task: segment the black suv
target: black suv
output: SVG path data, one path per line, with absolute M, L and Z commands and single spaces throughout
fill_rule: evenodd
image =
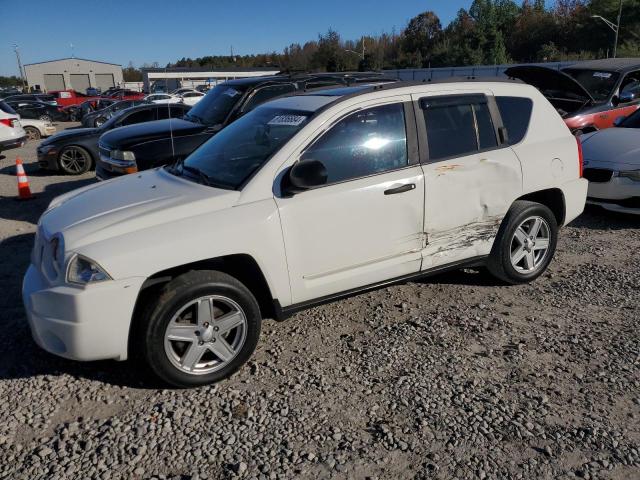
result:
M 144 170 L 173 163 L 184 158 L 227 125 L 262 103 L 277 97 L 289 95 L 298 91 L 346 85 L 392 82 L 397 80 L 374 72 L 357 72 L 351 73 L 294 74 L 237 79 L 218 84 L 180 120 L 176 119 L 136 125 L 108 132 L 101 137 L 99 146 L 100 154 L 96 167 L 96 176 L 100 181 L 135 171 Z

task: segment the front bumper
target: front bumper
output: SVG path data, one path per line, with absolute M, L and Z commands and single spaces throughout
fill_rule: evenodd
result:
M 48 150 L 44 149 L 42 146 L 38 146 L 37 153 L 38 164 L 40 168 L 51 170 L 58 170 L 58 160 L 57 162 L 59 150 L 55 148 Z
M 623 177 L 614 176 L 608 182 L 590 182 L 589 185 L 587 203 L 599 206 L 607 210 L 624 213 L 640 214 L 640 182 Z
M 37 344 L 50 353 L 70 359 L 85 361 L 108 359 L 126 360 L 129 331 L 136 300 L 144 279 L 138 277 L 122 280 L 101 282 L 84 288 L 67 285 L 50 286 L 35 265 L 30 265 L 23 280 L 22 293 L 23 301 L 32 335 Z

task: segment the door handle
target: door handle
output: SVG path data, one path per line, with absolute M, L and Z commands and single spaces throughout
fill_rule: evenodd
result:
M 409 183 L 411 184 L 406 184 L 386 190 L 384 191 L 384 195 L 390 195 L 403 193 L 409 191 L 410 191 L 416 188 L 416 185 L 413 183 Z

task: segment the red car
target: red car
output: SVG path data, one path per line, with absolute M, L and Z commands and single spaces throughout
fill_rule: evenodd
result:
M 617 118 L 630 115 L 640 108 L 640 58 L 621 58 L 581 62 L 559 70 L 540 66 L 515 66 L 504 71 L 507 76 L 519 79 L 538 88 L 556 108 L 574 134 L 581 134 L 612 127 Z
M 125 89 L 116 89 L 112 91 L 107 95 L 99 96 L 91 96 L 69 89 L 70 90 L 52 91 L 47 93 L 54 96 L 57 103 L 60 107 L 67 107 L 73 105 L 79 105 L 88 100 L 98 100 L 102 98 L 108 98 L 116 100 L 139 100 L 145 97 L 143 93 Z

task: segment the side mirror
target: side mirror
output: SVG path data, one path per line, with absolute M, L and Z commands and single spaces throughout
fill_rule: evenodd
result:
M 636 99 L 636 95 L 632 92 L 628 91 L 626 92 L 622 92 L 619 96 L 619 100 L 618 98 L 619 103 L 628 103 L 633 101 Z
M 616 118 L 613 125 L 616 127 L 618 127 L 623 123 L 626 118 L 625 116 L 620 116 Z
M 284 190 L 290 194 L 302 192 L 311 188 L 326 184 L 328 176 L 326 168 L 322 162 L 315 160 L 305 160 L 298 162 L 293 166 L 285 177 L 285 181 Z

